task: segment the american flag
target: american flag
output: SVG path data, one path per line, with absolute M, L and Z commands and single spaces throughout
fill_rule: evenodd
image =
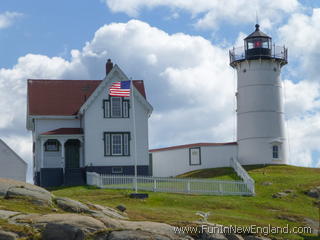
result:
M 118 81 L 120 82 L 116 82 L 112 83 L 111 88 L 109 90 L 109 95 L 112 96 L 129 97 L 130 95 L 130 87 L 131 81 Z

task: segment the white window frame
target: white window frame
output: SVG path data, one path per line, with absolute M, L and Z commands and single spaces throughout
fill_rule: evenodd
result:
M 121 134 L 111 134 L 111 154 L 114 156 L 119 155 L 123 155 L 123 135 Z M 114 137 L 119 137 L 120 141 L 120 143 L 116 143 L 115 145 L 114 141 Z M 119 147 L 120 145 L 120 151 L 119 153 L 115 153 L 114 151 L 114 147 Z
M 126 99 L 122 97 L 109 97 L 109 99 L 104 99 L 103 102 L 103 117 L 106 118 L 129 118 L 130 116 L 130 103 L 129 99 Z M 119 107 L 120 113 L 118 114 L 114 114 L 114 109 L 113 104 L 115 104 L 115 99 L 119 100 Z
M 110 101 L 111 115 L 112 118 L 121 118 L 122 116 L 122 98 L 120 97 L 111 97 Z M 114 112 L 115 109 L 113 104 L 115 103 L 115 100 L 119 100 L 119 115 L 115 115 Z
M 108 157 L 111 156 L 122 156 L 127 157 L 125 156 L 130 156 L 130 132 L 104 132 L 104 155 Z M 121 146 L 121 153 L 115 153 L 114 150 L 113 136 L 120 136 L 120 141 L 121 141 L 120 145 L 118 142 L 117 144 Z

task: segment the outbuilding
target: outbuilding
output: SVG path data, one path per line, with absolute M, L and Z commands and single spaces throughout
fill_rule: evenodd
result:
M 5 178 L 12 179 L 20 181 L 26 181 L 27 165 L 27 163 L 14 151 L 2 140 L 0 138 L 0 178 Z
M 237 154 L 237 142 L 228 142 L 226 143 L 201 143 L 189 144 L 149 150 L 149 165 L 152 166 L 152 175 L 159 177 L 169 177 L 178 175 L 187 172 L 195 170 L 208 168 L 229 167 L 231 158 L 236 158 Z

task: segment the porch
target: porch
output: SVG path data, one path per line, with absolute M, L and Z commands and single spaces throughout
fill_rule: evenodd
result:
M 40 148 L 38 153 L 40 166 L 35 177 L 35 183 L 43 187 L 55 187 L 65 185 L 82 185 L 86 184 L 85 177 L 84 148 L 84 143 L 83 132 L 81 128 L 62 128 L 43 133 L 39 135 Z

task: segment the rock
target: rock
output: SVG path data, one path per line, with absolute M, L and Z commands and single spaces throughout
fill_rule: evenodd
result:
M 316 198 L 320 198 L 320 186 L 319 186 L 317 187 L 316 187 L 305 192 L 305 194 L 306 194 L 311 197 Z
M 279 192 L 272 195 L 273 198 L 281 198 L 287 196 L 288 196 L 288 194 L 283 192 Z
M 21 197 L 33 200 L 34 201 L 41 204 L 51 204 L 51 200 L 52 198 L 51 193 L 44 189 L 40 187 L 34 185 L 19 181 L 8 179 L 6 179 L 0 178 L 0 197 L 7 198 L 21 198 Z
M 230 233 L 231 234 L 227 234 L 225 235 L 228 240 L 244 240 L 244 239 L 241 235 Z
M 228 240 L 223 234 L 217 233 L 213 233 L 203 232 L 200 237 L 200 239 L 205 240 Z
M 45 228 L 42 234 L 42 239 L 45 240 L 55 240 L 59 239 L 68 240 L 84 240 L 85 236 L 84 232 L 80 229 L 74 226 L 69 224 L 53 223 L 48 223 Z
M 104 215 L 114 218 L 121 219 L 128 219 L 128 218 L 122 215 L 116 210 L 112 208 L 105 206 L 100 206 L 102 205 L 88 203 L 88 207 L 89 206 L 92 208 L 97 209 L 97 211 L 91 210 L 91 213 L 93 216 Z
M 16 240 L 18 237 L 18 235 L 14 233 L 0 230 L 0 239 L 3 240 Z
M 54 199 L 54 200 L 58 206 L 59 207 L 64 210 L 66 211 L 78 213 L 85 212 L 89 212 L 90 210 L 88 206 L 78 201 L 67 198 L 59 197 L 58 197 Z
M 301 217 L 296 216 L 284 215 L 279 215 L 278 218 L 284 220 L 286 220 L 292 222 L 300 222 L 302 221 Z
M 250 235 L 249 236 L 245 236 L 244 239 L 245 240 L 272 240 L 269 238 L 265 237 L 261 237 Z
M 169 224 L 162 223 L 143 221 L 131 221 L 119 220 L 109 217 L 105 216 L 98 219 L 104 223 L 107 228 L 119 229 L 136 230 L 140 230 L 169 237 L 171 239 L 177 239 L 182 236 L 186 236 L 183 234 L 177 235 L 174 231 L 174 230 L 173 226 L 167 225 Z
M 272 182 L 266 181 L 264 182 L 262 182 L 261 185 L 265 186 L 269 186 L 273 184 Z
M 48 223 L 67 224 L 68 224 L 75 227 L 80 229 L 86 233 L 91 232 L 99 231 L 105 229 L 105 225 L 100 221 L 91 217 L 77 214 L 46 214 L 48 215 L 36 216 L 31 216 L 28 218 L 24 219 L 30 222 L 31 222 L 34 227 L 40 228 L 44 228 Z
M 314 205 L 320 208 L 320 200 L 316 200 L 315 202 L 314 200 Z
M 126 207 L 122 205 L 119 205 L 115 208 L 122 212 L 126 211 Z
M 111 232 L 107 239 L 110 240 L 170 240 L 170 238 L 163 236 L 139 230 L 135 231 L 131 230 L 124 230 L 122 231 L 115 231 Z
M 319 223 L 319 222 L 309 218 L 304 218 L 303 221 L 307 226 L 311 227 L 313 235 L 314 234 L 320 234 Z
M 287 189 L 282 192 L 289 194 L 294 192 L 295 191 L 291 189 Z
M 4 210 L 0 210 L 0 219 L 6 220 L 16 215 L 19 215 L 20 213 L 21 212 L 10 211 Z

